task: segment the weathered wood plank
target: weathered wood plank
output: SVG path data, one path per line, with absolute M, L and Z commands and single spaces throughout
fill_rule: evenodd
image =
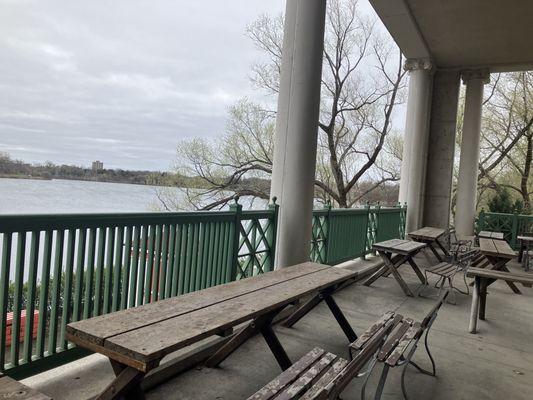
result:
M 40 400 L 51 400 L 51 398 L 35 390 L 30 388 L 23 384 L 7 376 L 0 376 L 0 399 Z
M 433 241 L 439 238 L 443 235 L 444 235 L 446 231 L 445 229 L 430 227 L 425 227 L 418 230 L 409 233 L 409 236 L 416 240 L 417 239 L 431 240 Z
M 411 318 L 405 318 L 402 322 L 392 333 L 388 338 L 382 347 L 377 357 L 379 361 L 385 361 L 393 350 L 394 350 L 400 341 L 407 330 L 410 329 L 414 322 Z
M 414 253 L 427 246 L 425 243 L 423 243 L 412 241 L 405 241 L 407 242 L 396 246 L 394 246 L 393 251 L 402 254 L 410 254 Z
M 318 381 L 333 364 L 337 358 L 337 356 L 331 353 L 327 353 L 301 375 L 290 385 L 282 391 L 275 398 L 275 400 L 285 400 L 298 399 L 314 384 Z
M 497 250 L 500 257 L 513 258 L 517 255 L 514 251 L 506 241 L 502 240 L 493 239 L 493 242 Z
M 299 400 L 310 400 L 314 398 L 318 393 L 320 391 L 327 385 L 345 368 L 348 363 L 348 361 L 339 357 L 335 362 L 313 386 L 308 390 L 305 393 Z
M 373 244 L 373 248 L 377 250 L 378 249 L 389 249 L 395 247 L 395 246 L 406 242 L 406 240 L 400 239 L 391 239 L 389 240 L 380 242 Z
M 492 255 L 497 256 L 500 254 L 499 253 L 495 245 L 493 240 L 489 238 L 480 238 L 479 240 L 480 246 L 480 250 L 486 255 Z
M 349 346 L 355 350 L 359 350 L 371 339 L 373 335 L 385 325 L 389 320 L 395 316 L 395 313 L 391 311 L 385 313 L 373 324 L 362 334 L 360 336 L 357 340 Z
M 297 378 L 320 358 L 326 353 L 323 349 L 316 347 L 303 357 L 297 361 L 289 368 L 253 395 L 248 398 L 248 400 L 270 400 L 282 390 L 297 379 Z
M 267 273 L 256 277 L 244 279 L 226 284 L 213 287 L 184 295 L 113 313 L 69 324 L 67 328 L 67 338 L 75 343 L 88 342 L 103 346 L 105 339 L 184 314 L 255 291 L 292 279 L 314 273 L 331 267 L 314 263 L 301 264 Z
M 467 272 L 467 277 L 478 277 L 483 278 L 498 279 L 503 280 L 509 282 L 516 282 L 526 284 L 533 284 L 533 277 L 531 274 L 511 273 L 502 271 L 482 269 L 474 268 L 470 268 Z
M 254 318 L 265 313 L 281 308 L 302 297 L 344 281 L 352 277 L 354 272 L 339 268 L 330 268 L 323 270 L 250 293 L 185 314 L 109 338 L 105 342 L 104 347 L 131 358 L 144 362 L 160 359 L 165 355 L 214 334 L 222 330 Z
M 413 340 L 419 337 L 422 331 L 420 322 L 416 322 L 408 329 L 398 342 L 394 349 L 388 357 L 385 362 L 390 366 L 394 367 L 400 359 L 404 354 Z

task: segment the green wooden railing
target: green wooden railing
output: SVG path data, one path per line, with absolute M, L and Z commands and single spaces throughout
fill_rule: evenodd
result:
M 512 214 L 485 212 L 483 209 L 478 216 L 476 227 L 476 232 L 484 231 L 492 231 L 503 232 L 505 240 L 515 249 L 518 249 L 520 244 L 517 239 L 517 236 L 528 234 L 533 232 L 533 215 L 528 215 Z
M 245 212 L 237 202 L 228 211 L 183 213 L 78 214 L 58 215 L 22 215 L 0 216 L 0 370 L 16 378 L 22 378 L 54 367 L 88 354 L 85 350 L 75 347 L 66 340 L 66 325 L 71 322 L 140 305 L 269 271 L 274 264 L 278 207 L 275 202 L 266 210 Z M 383 208 L 378 206 L 359 209 L 333 209 L 329 206 L 314 212 L 311 260 L 332 265 L 367 254 L 375 241 L 404 236 L 405 207 Z
M 264 211 L 242 211 L 242 205 L 233 204 L 229 211 L 217 212 L 55 215 L 24 215 L 0 216 L 0 369 L 15 377 L 21 378 L 69 361 L 88 353 L 73 346 L 66 341 L 66 325 L 70 322 L 136 306 L 234 280 L 259 274 L 272 269 L 275 249 L 277 213 L 278 206 L 274 204 Z
M 378 205 L 374 207 L 367 206 L 363 208 L 353 209 L 332 209 L 330 205 L 326 205 L 323 210 L 315 210 L 313 214 L 313 223 L 311 247 L 311 260 L 318 262 L 333 265 L 369 254 L 374 243 L 394 238 L 405 238 L 405 226 L 406 206 L 384 208 Z

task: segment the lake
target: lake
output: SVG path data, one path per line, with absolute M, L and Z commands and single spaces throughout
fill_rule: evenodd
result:
M 144 185 L 66 180 L 50 180 L 10 179 L 0 178 L 0 214 L 55 213 L 87 213 L 110 212 L 144 212 L 157 210 L 158 202 L 156 195 L 157 187 Z M 177 188 L 176 195 L 180 195 Z

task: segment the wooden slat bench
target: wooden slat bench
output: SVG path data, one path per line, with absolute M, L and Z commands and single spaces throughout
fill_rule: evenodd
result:
M 393 329 L 397 319 L 390 319 L 384 322 L 375 330 L 373 334 L 358 351 L 357 355 L 350 361 L 344 359 L 317 347 L 312 350 L 276 378 L 253 395 L 247 400 L 290 400 L 294 399 L 305 400 L 314 400 L 337 399 L 346 386 L 356 377 L 360 375 L 365 366 L 370 365 L 366 372 L 369 374 L 374 364 L 372 360 L 380 348 L 389 332 Z
M 67 338 L 78 345 L 102 354 L 108 357 L 117 376 L 98 399 L 117 398 L 123 395 L 141 397 L 139 385 L 145 374 L 157 367 L 164 356 L 214 335 L 220 335 L 239 324 L 251 321 L 245 328 L 235 335 L 206 362 L 207 367 L 216 367 L 254 334 L 261 333 L 283 371 L 293 365 L 272 328 L 272 320 L 286 307 L 313 294 L 325 300 L 350 342 L 358 338 L 332 297 L 335 290 L 346 283 L 355 281 L 358 272 L 312 263 L 304 263 L 250 278 L 130 309 L 69 324 L 67 328 Z
M 472 301 L 469 328 L 470 333 L 477 333 L 477 321 L 478 315 L 480 320 L 485 320 L 485 314 L 487 291 L 487 287 L 494 282 L 499 279 L 504 281 L 508 284 L 520 283 L 526 286 L 531 287 L 533 284 L 533 275 L 529 274 L 520 274 L 503 271 L 486 269 L 470 268 L 467 272 L 467 276 L 475 279 L 474 284 L 474 289 L 472 297 Z
M 346 360 L 317 347 L 296 362 L 289 368 L 253 395 L 247 400 L 337 400 L 345 388 L 354 378 L 366 375 L 362 390 L 362 398 L 365 399 L 365 386 L 376 362 L 382 362 L 385 366 L 376 393 L 375 399 L 380 399 L 386 379 L 389 368 L 397 366 L 411 364 L 424 373 L 435 376 L 435 364 L 427 346 L 427 335 L 438 313 L 448 294 L 446 290 L 423 320 L 418 322 L 393 312 L 386 313 L 370 327 L 354 342 L 350 346 L 350 350 L 356 352 L 351 361 Z M 426 333 L 426 349 L 432 363 L 432 371 L 426 371 L 414 363 L 411 359 L 424 332 Z M 402 390 L 407 399 L 404 382 L 404 374 L 402 374 Z
M 11 378 L 0 373 L 0 400 L 51 400 L 51 398 Z
M 393 321 L 394 328 L 389 335 L 377 355 L 376 361 L 383 364 L 383 368 L 374 399 L 379 400 L 382 394 L 390 368 L 399 367 L 403 366 L 401 378 L 401 387 L 404 398 L 408 399 L 407 392 L 405 386 L 405 373 L 408 365 L 412 365 L 422 373 L 432 376 L 436 376 L 436 366 L 433 358 L 429 350 L 428 339 L 429 332 L 437 316 L 438 312 L 444 303 L 449 294 L 449 290 L 445 290 L 422 321 L 417 321 L 392 312 L 385 313 L 377 322 L 360 336 L 359 339 L 350 345 L 353 350 L 360 351 L 366 344 L 368 340 L 374 337 L 376 331 L 389 321 Z M 421 367 L 411 360 L 417 348 L 419 341 L 425 333 L 425 348 L 431 363 L 432 369 L 429 371 Z M 362 394 L 361 398 L 364 399 L 366 387 L 370 374 L 368 374 L 362 387 Z

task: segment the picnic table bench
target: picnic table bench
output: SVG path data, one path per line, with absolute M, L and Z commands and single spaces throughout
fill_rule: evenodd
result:
M 425 277 L 413 258 L 418 252 L 428 245 L 418 242 L 400 239 L 392 239 L 386 241 L 375 243 L 372 248 L 379 253 L 385 264 L 364 282 L 364 286 L 369 286 L 379 278 L 387 274 L 392 274 L 393 276 L 407 296 L 414 296 L 410 288 L 402 278 L 398 271 L 399 266 L 405 263 L 410 265 L 422 283 L 426 283 Z
M 507 284 L 512 283 L 521 283 L 525 286 L 529 286 L 533 285 L 533 276 L 528 274 L 519 274 L 503 271 L 475 268 L 470 268 L 467 272 L 467 276 L 475 279 L 474 288 L 472 298 L 471 310 L 469 326 L 469 333 L 477 333 L 477 321 L 478 315 L 480 320 L 485 320 L 485 313 L 487 292 L 486 289 L 490 284 L 499 279 L 504 280 Z
M 504 233 L 500 232 L 485 231 L 481 231 L 478 235 L 478 238 L 487 238 L 491 239 L 504 240 Z
M 439 240 L 447 231 L 444 229 L 432 227 L 424 227 L 408 234 L 413 240 L 427 244 L 427 246 L 432 252 L 434 254 L 438 261 L 442 262 L 446 260 L 438 253 L 436 247 L 441 249 L 445 257 L 448 257 L 449 255 L 448 251 Z
M 51 398 L 11 378 L 0 373 L 0 400 L 10 400 L 14 399 L 19 400 L 52 400 Z
M 114 399 L 123 396 L 130 398 L 142 398 L 140 383 L 146 373 L 158 366 L 164 356 L 211 336 L 221 334 L 231 328 L 244 322 L 251 321 L 248 325 L 235 335 L 207 360 L 206 366 L 215 367 L 256 333 L 261 333 L 283 371 L 293 365 L 272 328 L 272 322 L 275 316 L 290 304 L 310 295 L 325 300 L 350 341 L 356 340 L 357 336 L 333 299 L 332 295 L 335 289 L 358 276 L 358 272 L 312 263 L 305 263 L 264 274 L 149 304 L 69 324 L 67 328 L 67 339 L 80 346 L 107 356 L 112 364 L 116 377 L 97 399 Z
M 505 240 L 501 240 L 488 238 L 480 238 L 479 241 L 481 254 L 485 257 L 486 261 L 483 263 L 474 265 L 475 267 L 484 268 L 488 270 L 510 272 L 506 266 L 507 263 L 516 256 L 514 251 Z M 517 286 L 512 282 L 506 281 L 507 284 L 516 295 L 521 293 Z M 481 290 L 485 290 L 487 289 L 482 287 Z

